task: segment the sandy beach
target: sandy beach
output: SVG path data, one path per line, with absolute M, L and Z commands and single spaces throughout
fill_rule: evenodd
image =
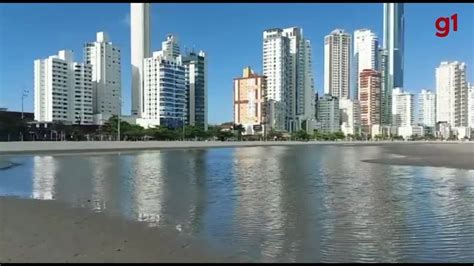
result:
M 133 222 L 117 217 L 110 217 L 102 213 L 96 213 L 85 209 L 69 207 L 62 203 L 55 201 L 43 201 L 0 197 L 0 262 L 163 262 L 232 262 L 247 261 L 242 258 L 232 258 L 216 252 L 212 255 L 197 241 L 181 235 L 176 230 L 163 230 L 148 227 L 143 223 Z

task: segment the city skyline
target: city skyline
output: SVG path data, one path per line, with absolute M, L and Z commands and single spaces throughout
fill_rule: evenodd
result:
M 250 18 L 263 8 L 269 8 L 277 13 L 282 11 L 281 5 L 263 4 L 255 4 L 209 5 L 205 4 L 191 5 L 153 4 L 151 13 L 152 21 L 152 51 L 158 50 L 159 45 L 168 33 L 176 34 L 185 44 L 195 44 L 196 51 L 205 50 L 209 57 L 209 123 L 218 123 L 232 120 L 232 78 L 238 76 L 243 66 L 250 65 L 257 73 L 262 74 L 261 57 L 262 50 L 261 46 L 263 30 L 270 27 L 279 27 L 284 28 L 294 26 L 304 29 L 305 37 L 312 43 L 313 61 L 312 66 L 315 79 L 315 88 L 321 96 L 323 91 L 324 51 L 324 36 L 336 28 L 341 28 L 353 36 L 355 29 L 368 28 L 378 36 L 382 36 L 382 4 L 368 4 L 367 12 L 373 13 L 372 22 L 367 24 L 368 19 L 355 13 L 364 4 L 308 4 L 310 10 L 320 13 L 327 8 L 353 15 L 348 18 L 342 18 L 327 20 L 323 24 L 317 25 L 312 18 L 304 17 L 296 19 L 291 11 L 287 17 L 262 19 L 258 25 L 238 38 L 246 40 L 244 45 L 227 32 L 218 31 L 221 36 L 209 36 L 207 30 L 200 30 L 201 34 L 196 35 L 190 34 L 189 23 L 176 24 L 176 18 L 168 23 L 166 19 L 170 11 L 181 7 L 184 19 L 189 11 L 202 9 L 204 5 L 215 12 L 217 6 L 223 11 L 222 16 L 230 10 L 237 11 L 244 9 L 250 12 Z M 473 73 L 472 66 L 474 57 L 467 48 L 474 45 L 472 35 L 461 25 L 468 23 L 474 12 L 473 8 L 461 5 L 442 5 L 424 5 L 406 4 L 405 9 L 405 91 L 416 94 L 425 88 L 435 91 L 435 69 L 441 61 L 458 61 L 466 63 L 468 71 L 468 81 L 472 81 Z M 12 44 L 3 42 L 0 47 L 0 107 L 6 107 L 12 110 L 20 110 L 23 87 L 29 88 L 30 93 L 25 102 L 25 111 L 33 111 L 33 85 L 32 64 L 33 60 L 50 56 L 59 50 L 68 49 L 74 50 L 77 61 L 81 61 L 81 45 L 87 41 L 93 40 L 96 32 L 103 31 L 107 32 L 115 45 L 127 52 L 130 48 L 129 25 L 124 21 L 118 21 L 121 13 L 126 19 L 130 4 L 101 5 L 97 4 L 81 4 L 78 13 L 94 9 L 95 11 L 114 6 L 115 23 L 119 25 L 100 26 L 89 22 L 80 27 L 70 27 L 69 32 L 55 28 L 46 30 L 45 38 L 48 44 L 29 46 L 25 55 L 15 60 L 9 60 L 14 53 L 8 53 L 4 51 L 21 49 L 22 43 L 13 48 Z M 434 22 L 437 16 L 448 16 L 455 12 L 459 14 L 459 32 L 454 32 L 447 38 L 434 37 Z M 122 56 L 122 92 L 124 96 L 122 110 L 124 115 L 130 114 L 130 70 L 130 55 L 124 52 Z M 0 9 L 0 25 L 10 25 L 7 19 L 20 10 L 10 7 L 16 5 L 2 5 Z M 424 40 L 437 40 L 427 44 L 417 40 L 418 45 L 413 44 L 413 30 L 418 29 L 425 24 L 425 30 L 418 35 L 427 35 Z M 10 28 L 0 26 L 1 38 L 13 36 L 12 43 L 23 36 L 9 34 Z M 286 6 L 292 11 L 298 10 L 304 14 L 309 14 L 300 3 Z M 435 50 L 439 50 L 428 57 L 417 61 L 413 54 L 421 54 Z M 413 12 L 425 7 L 428 12 L 420 15 L 424 20 L 415 18 Z M 22 24 L 18 20 L 11 29 L 20 28 L 32 21 L 28 20 Z M 42 5 L 52 13 L 58 6 Z M 215 16 L 205 20 L 200 24 L 212 23 Z M 4 68 L 6 62 L 15 62 L 11 67 Z M 194 15 L 188 19 L 195 21 L 201 16 Z M 233 40 L 232 46 L 222 45 L 229 42 L 226 38 Z M 55 41 L 54 32 L 63 42 Z M 227 56 L 222 56 L 222 50 L 231 50 L 236 52 L 223 52 Z M 215 45 L 207 45 L 205 41 L 213 41 Z M 18 83 L 18 75 L 25 77 Z M 104 24 L 105 18 L 96 19 Z M 459 49 L 447 49 L 447 47 L 459 47 Z M 74 5 L 67 5 L 66 11 Z M 355 26 L 350 28 L 351 20 Z M 77 32 L 77 36 L 71 37 Z

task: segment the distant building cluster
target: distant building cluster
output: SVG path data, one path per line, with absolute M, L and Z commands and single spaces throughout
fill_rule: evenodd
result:
M 263 134 L 272 130 L 290 133 L 302 129 L 310 133 L 317 131 L 324 133 L 342 132 L 346 135 L 359 136 L 370 138 L 377 136 L 400 136 L 406 139 L 427 134 L 447 139 L 455 137 L 459 138 L 470 137 L 474 128 L 474 87 L 467 82 L 465 62 L 442 62 L 436 70 L 436 91 L 424 89 L 417 96 L 404 89 L 404 47 L 405 23 L 403 3 L 385 3 L 383 11 L 383 43 L 380 47 L 378 36 L 369 29 L 357 29 L 352 36 L 342 29 L 335 29 L 324 38 L 324 94 L 320 98 L 315 90 L 311 64 L 312 60 L 310 41 L 303 36 L 303 29 L 296 27 L 281 29 L 271 29 L 263 31 L 263 73 L 259 76 L 246 68 L 243 77 L 234 78 L 234 124 L 243 124 L 247 135 Z M 255 128 L 266 130 L 255 131 Z
M 131 95 L 131 116 L 121 118 L 127 121 L 147 128 L 161 125 L 173 128 L 189 125 L 199 126 L 207 131 L 207 65 L 206 56 L 203 51 L 196 52 L 192 51 L 182 54 L 176 36 L 169 35 L 163 43 L 161 51 L 150 53 L 150 3 L 131 3 L 131 59 L 132 73 Z M 35 121 L 42 123 L 61 122 L 66 124 L 101 125 L 114 115 L 120 116 L 122 107 L 121 52 L 119 48 L 111 43 L 106 33 L 98 32 L 96 41 L 84 44 L 83 62 L 74 62 L 74 53 L 70 50 L 64 50 L 48 58 L 35 60 L 34 65 L 34 88 L 35 94 L 34 107 Z

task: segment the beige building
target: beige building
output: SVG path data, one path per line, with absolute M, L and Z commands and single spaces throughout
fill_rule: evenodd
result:
M 359 82 L 359 98 L 360 106 L 361 122 L 362 132 L 365 134 L 371 135 L 371 130 L 373 125 L 380 125 L 380 91 L 380 73 L 374 70 L 365 69 L 360 73 Z
M 233 95 L 234 103 L 234 124 L 241 124 L 246 131 L 242 134 L 249 135 L 263 134 L 264 126 L 263 128 L 264 120 L 265 99 L 266 83 L 266 77 L 255 74 L 250 67 L 243 68 L 243 76 L 234 79 L 234 91 Z

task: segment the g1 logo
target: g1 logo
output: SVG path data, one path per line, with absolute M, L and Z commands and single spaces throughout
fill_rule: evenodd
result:
M 443 38 L 449 35 L 450 29 L 450 20 L 454 21 L 453 22 L 453 31 L 457 31 L 458 29 L 458 17 L 457 13 L 455 14 L 454 14 L 450 17 L 440 17 L 436 20 L 435 25 L 437 32 L 434 34 L 437 36 Z

